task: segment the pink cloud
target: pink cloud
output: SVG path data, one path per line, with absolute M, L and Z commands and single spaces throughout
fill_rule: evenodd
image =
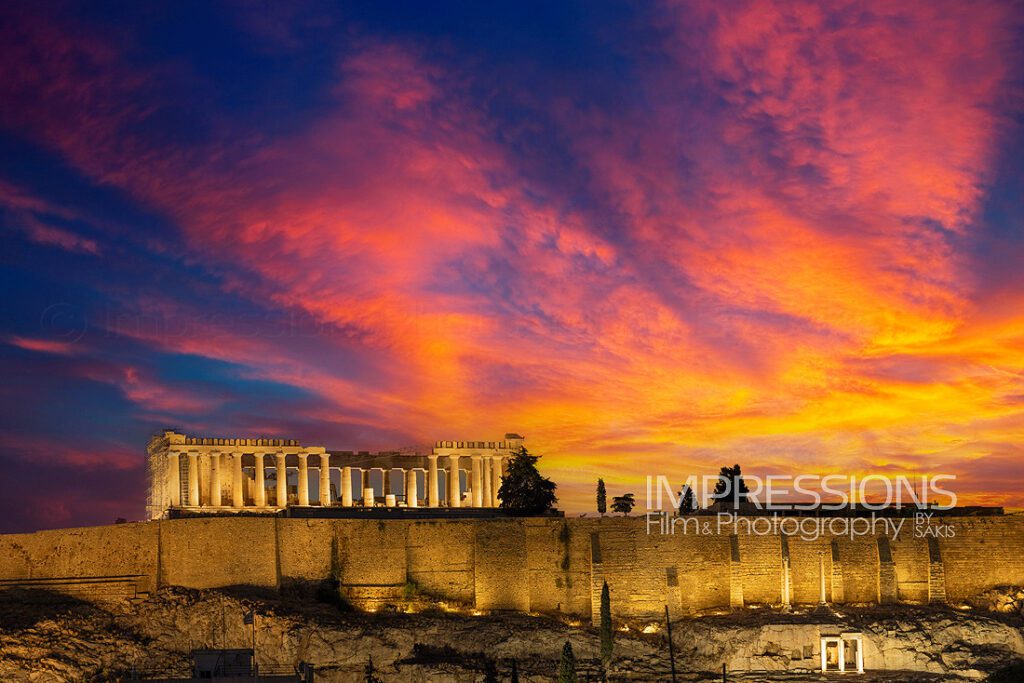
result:
M 58 247 L 70 251 L 99 255 L 100 249 L 96 240 L 78 235 L 71 231 L 51 224 L 50 219 L 74 220 L 79 217 L 75 212 L 63 207 L 56 206 L 27 192 L 23 189 L 0 179 L 0 205 L 14 214 L 13 227 L 23 233 L 28 239 L 39 244 Z
M 43 353 L 63 355 L 68 355 L 75 351 L 76 347 L 74 343 L 55 340 L 13 336 L 6 339 L 7 343 L 22 349 Z
M 69 231 L 46 224 L 31 216 L 25 216 L 19 222 L 21 228 L 27 237 L 34 242 L 44 245 L 58 247 L 68 251 L 81 252 L 96 255 L 100 254 L 99 244 L 95 240 L 77 235 Z

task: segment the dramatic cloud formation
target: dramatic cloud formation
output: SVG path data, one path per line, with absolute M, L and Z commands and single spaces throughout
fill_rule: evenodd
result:
M 7 159 L 0 180 L 4 283 L 12 305 L 0 331 L 3 483 L 7 529 L 68 525 L 142 515 L 144 439 L 165 424 L 210 435 L 266 434 L 342 448 L 392 448 L 447 438 L 492 439 L 511 429 L 526 434 L 570 511 L 590 510 L 594 479 L 604 475 L 614 493 L 641 490 L 647 473 L 683 478 L 739 461 L 751 472 L 953 472 L 963 501 L 1021 506 L 1024 423 L 1024 233 L 1021 226 L 1021 8 L 1002 2 L 779 3 L 665 2 L 629 11 L 593 4 L 531 12 L 453 4 L 441 19 L 370 7 L 238 10 L 231 16 L 186 16 L 171 8 L 104 17 L 84 7 L 7 7 L 0 23 L 0 55 L 10 74 L 0 84 L 0 139 Z

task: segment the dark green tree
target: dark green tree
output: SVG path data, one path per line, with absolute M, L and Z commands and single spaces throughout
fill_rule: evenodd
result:
M 372 655 L 368 660 L 368 662 L 365 668 L 365 683 L 383 683 L 376 675 L 376 670 L 372 660 Z
M 600 645 L 601 659 L 603 667 L 607 669 L 612 660 L 614 641 L 610 604 L 610 592 L 607 582 L 604 582 L 602 587 L 600 605 Z
M 605 515 L 607 508 L 607 497 L 605 484 L 603 479 L 599 478 L 597 484 L 597 492 L 596 496 L 597 510 L 601 515 Z
M 521 447 L 519 451 L 512 456 L 508 465 L 507 474 L 503 476 L 499 492 L 502 509 L 522 514 L 538 514 L 552 509 L 557 501 L 555 494 L 556 484 L 539 473 L 536 464 L 540 456 L 530 455 L 525 447 Z
M 628 493 L 621 496 L 617 496 L 613 498 L 612 507 L 612 511 L 626 515 L 627 515 L 631 512 L 635 505 L 634 494 Z
M 749 493 L 749 491 L 742 477 L 740 464 L 736 464 L 732 467 L 722 467 L 720 471 L 719 478 L 711 498 L 717 502 L 726 503 L 730 501 L 739 502 L 745 502 Z
M 484 683 L 499 683 L 497 668 L 493 659 L 487 659 L 484 666 Z
M 698 510 L 697 506 L 695 496 L 690 486 L 684 484 L 681 490 L 680 495 L 679 514 L 681 515 L 690 514 Z
M 576 662 L 573 650 L 570 641 L 567 640 L 562 651 L 557 680 L 558 683 L 578 683 L 578 679 L 576 671 Z

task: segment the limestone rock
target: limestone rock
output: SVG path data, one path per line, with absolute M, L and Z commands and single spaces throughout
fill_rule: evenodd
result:
M 367 659 L 372 657 L 381 677 L 389 683 L 432 681 L 480 682 L 487 657 L 498 662 L 504 676 L 514 658 L 525 682 L 551 681 L 565 640 L 570 640 L 582 670 L 596 679 L 599 645 L 598 632 L 571 620 L 515 614 L 475 616 L 471 613 L 365 614 L 339 611 L 338 606 L 251 589 L 204 591 L 171 588 L 134 603 L 102 607 L 68 597 L 12 591 L 0 594 L 0 680 L 7 682 L 116 681 L 132 668 L 187 671 L 190 648 L 250 647 L 253 628 L 243 622 L 245 612 L 256 610 L 256 659 L 263 665 L 293 666 L 302 660 L 316 665 L 318 683 L 361 682 Z M 865 643 L 865 664 L 872 672 L 860 681 L 947 681 L 977 679 L 1024 656 L 1024 642 L 1017 626 L 991 618 L 944 609 L 864 608 L 830 620 L 811 613 L 747 612 L 674 621 L 673 632 L 680 681 L 703 680 L 726 664 L 732 680 L 769 681 L 820 680 L 817 643 L 822 630 L 861 632 Z M 617 631 L 611 681 L 666 681 L 669 665 L 665 634 L 650 624 L 635 624 L 627 631 Z

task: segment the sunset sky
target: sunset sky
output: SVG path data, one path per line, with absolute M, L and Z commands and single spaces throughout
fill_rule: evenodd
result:
M 961 502 L 1024 507 L 1024 39 L 1024 6 L 1016 2 L 586 2 L 505 3 L 7 2 L 0 9 L 0 275 L 4 288 L 0 331 L 0 532 L 99 523 L 144 515 L 146 439 L 165 425 L 198 435 L 286 437 L 335 449 L 385 449 L 428 444 L 436 439 L 495 439 L 512 430 L 524 435 L 569 513 L 591 510 L 595 478 L 604 476 L 611 494 L 642 491 L 646 474 L 703 475 L 738 461 L 751 473 L 953 473 Z

